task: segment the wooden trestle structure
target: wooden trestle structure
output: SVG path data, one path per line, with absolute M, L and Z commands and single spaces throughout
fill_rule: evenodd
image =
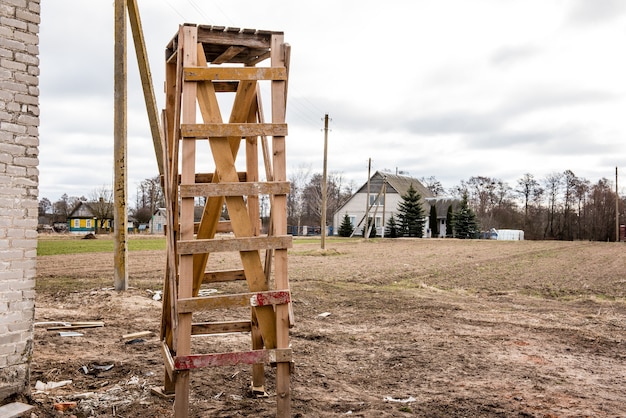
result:
M 165 367 L 164 393 L 175 393 L 175 417 L 187 417 L 189 406 L 190 371 L 202 367 L 252 364 L 252 391 L 264 393 L 264 363 L 275 364 L 277 417 L 290 417 L 290 389 L 291 351 L 289 343 L 290 311 L 290 295 L 287 267 L 287 250 L 291 245 L 291 237 L 287 235 L 286 209 L 289 186 L 286 177 L 285 137 L 288 133 L 285 119 L 290 45 L 284 43 L 284 33 L 210 26 L 183 25 L 166 49 L 166 108 L 162 117 L 165 135 L 163 180 L 167 210 L 167 264 L 164 290 L 161 335 Z M 192 353 L 192 338 L 243 331 L 251 335 L 251 350 L 236 352 Z M 228 270 L 206 271 L 209 254 L 219 252 L 239 252 L 241 263 Z M 202 284 L 246 280 L 241 293 L 221 293 L 209 296 L 199 296 Z M 261 235 L 259 197 L 266 194 L 270 203 L 270 226 L 267 235 Z M 250 306 L 250 315 L 240 321 L 219 321 L 216 312 Z M 195 168 L 201 157 L 200 146 L 211 149 L 213 173 L 198 173 Z M 260 85 L 269 85 L 271 100 L 271 123 L 264 122 Z M 222 121 L 222 108 L 228 100 L 218 100 L 218 93 L 234 96 L 228 121 Z M 194 205 L 205 198 L 201 221 L 194 224 Z M 211 313 L 211 322 L 196 322 L 193 315 Z M 238 172 L 235 164 L 238 156 L 245 159 L 245 171 Z M 259 180 L 260 155 L 263 161 L 265 182 Z M 225 202 L 230 221 L 220 221 Z M 269 60 L 270 66 L 256 66 Z M 217 237 L 217 232 L 233 232 Z

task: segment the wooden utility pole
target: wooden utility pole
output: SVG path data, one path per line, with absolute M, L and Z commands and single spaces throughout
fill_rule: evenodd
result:
M 323 168 L 322 191 L 322 197 L 321 218 L 320 222 L 321 226 L 321 249 L 325 250 L 326 228 L 327 204 L 327 158 L 328 136 L 328 125 L 329 119 L 328 114 L 325 114 L 324 123 L 324 147 Z
M 115 208 L 114 217 L 114 288 L 119 291 L 126 290 L 128 286 L 128 273 L 126 268 L 128 259 L 126 235 L 127 231 L 127 207 L 126 203 L 127 177 L 127 116 L 126 112 L 127 106 L 127 74 L 126 51 L 126 0 L 115 0 L 114 14 L 115 28 L 114 57 L 115 64 L 114 75 L 114 204 Z
M 616 165 L 615 174 L 615 188 L 616 202 L 615 206 L 616 214 L 615 218 L 616 236 L 616 242 L 620 242 L 620 234 L 619 213 L 619 205 L 618 184 L 618 168 Z
M 369 231 L 369 219 L 368 214 L 369 216 L 370 200 L 370 192 L 371 162 L 371 158 L 369 158 L 368 161 L 368 172 L 367 189 L 367 193 L 365 209 L 365 215 L 364 234 L 363 234 L 365 239 L 368 240 L 369 236 L 368 229 Z
M 386 188 L 387 180 L 386 175 L 383 175 L 383 205 L 382 226 L 382 231 L 381 235 L 383 239 L 385 237 L 385 233 L 386 209 Z

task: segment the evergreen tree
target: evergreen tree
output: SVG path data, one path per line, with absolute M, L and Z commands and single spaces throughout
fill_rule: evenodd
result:
M 412 237 L 423 237 L 423 232 L 425 221 L 424 216 L 424 212 L 421 201 L 421 197 L 411 183 L 406 194 L 402 196 L 402 202 L 399 203 L 398 208 L 398 215 L 400 222 L 400 226 L 401 234 Z
M 344 216 L 338 232 L 341 237 L 350 237 L 354 229 L 347 213 Z
M 447 210 L 446 219 L 446 237 L 453 237 L 453 225 L 454 219 L 452 205 L 450 205 Z
M 368 228 L 369 232 L 369 238 L 372 238 L 376 237 L 376 229 L 373 218 L 368 218 L 367 228 Z M 365 230 L 365 225 L 364 225 L 362 233 L 362 235 L 365 239 L 367 232 L 366 228 Z
M 392 238 L 397 238 L 398 236 L 398 226 L 395 219 L 393 213 L 387 222 L 387 224 L 385 232 L 385 237 Z
M 472 209 L 468 206 L 468 197 L 467 193 L 464 193 L 458 210 L 454 215 L 454 224 L 455 236 L 462 239 L 468 239 L 477 238 L 479 233 L 479 228 L 476 216 Z
M 439 234 L 438 221 L 437 217 L 437 213 L 435 204 L 433 204 L 430 208 L 429 223 L 429 227 L 431 231 L 431 237 L 437 237 Z

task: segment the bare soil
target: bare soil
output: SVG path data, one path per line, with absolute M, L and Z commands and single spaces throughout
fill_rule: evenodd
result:
M 319 243 L 295 241 L 288 258 L 296 324 L 291 331 L 295 368 L 291 379 L 293 417 L 353 416 L 358 417 L 624 417 L 626 413 L 626 247 L 620 243 L 467 241 L 444 239 L 330 241 L 322 252 Z M 65 338 L 41 325 L 35 326 L 31 403 L 36 405 L 36 417 L 58 416 L 53 404 L 73 400 L 77 405 L 64 414 L 80 417 L 172 417 L 174 402 L 150 394 L 150 387 L 163 385 L 163 364 L 159 347 L 161 303 L 152 299 L 153 292 L 161 289 L 166 255 L 161 251 L 131 252 L 129 257 L 131 290 L 120 293 L 113 291 L 112 254 L 87 254 L 39 257 L 35 321 L 104 321 L 105 327 L 80 330 L 83 336 Z M 254 398 L 250 392 L 250 366 L 202 369 L 192 372 L 190 417 L 272 417 L 276 412 L 274 369 L 266 367 L 268 398 Z M 248 335 L 202 338 L 194 346 L 205 353 L 247 349 L 250 343 Z M 57 382 L 71 379 L 71 384 L 41 393 L 34 389 L 36 382 Z M 155 334 L 129 345 L 120 336 L 146 330 Z M 231 260 L 223 255 L 212 255 L 211 264 L 224 268 Z M 109 371 L 95 370 L 94 366 L 114 365 Z

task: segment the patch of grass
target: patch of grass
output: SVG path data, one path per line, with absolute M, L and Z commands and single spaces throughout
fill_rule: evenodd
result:
M 87 291 L 91 289 L 97 289 L 112 286 L 112 279 L 101 278 L 95 279 L 79 279 L 71 277 L 57 277 L 53 278 L 37 278 L 35 286 L 36 293 L 47 294 L 57 294 L 62 295 L 77 292 Z
M 342 255 L 340 252 L 335 249 L 324 249 L 326 250 L 319 249 L 315 249 L 313 250 L 309 250 L 294 252 L 290 252 L 295 255 L 308 256 L 335 256 Z
M 56 240 L 38 239 L 37 256 L 56 255 L 83 253 L 110 252 L 114 252 L 114 241 L 110 239 L 95 239 L 87 240 L 83 239 L 69 240 Z M 151 238 L 132 240 L 128 240 L 128 247 L 129 251 L 157 250 L 166 250 L 166 238 L 160 237 L 158 238 Z

